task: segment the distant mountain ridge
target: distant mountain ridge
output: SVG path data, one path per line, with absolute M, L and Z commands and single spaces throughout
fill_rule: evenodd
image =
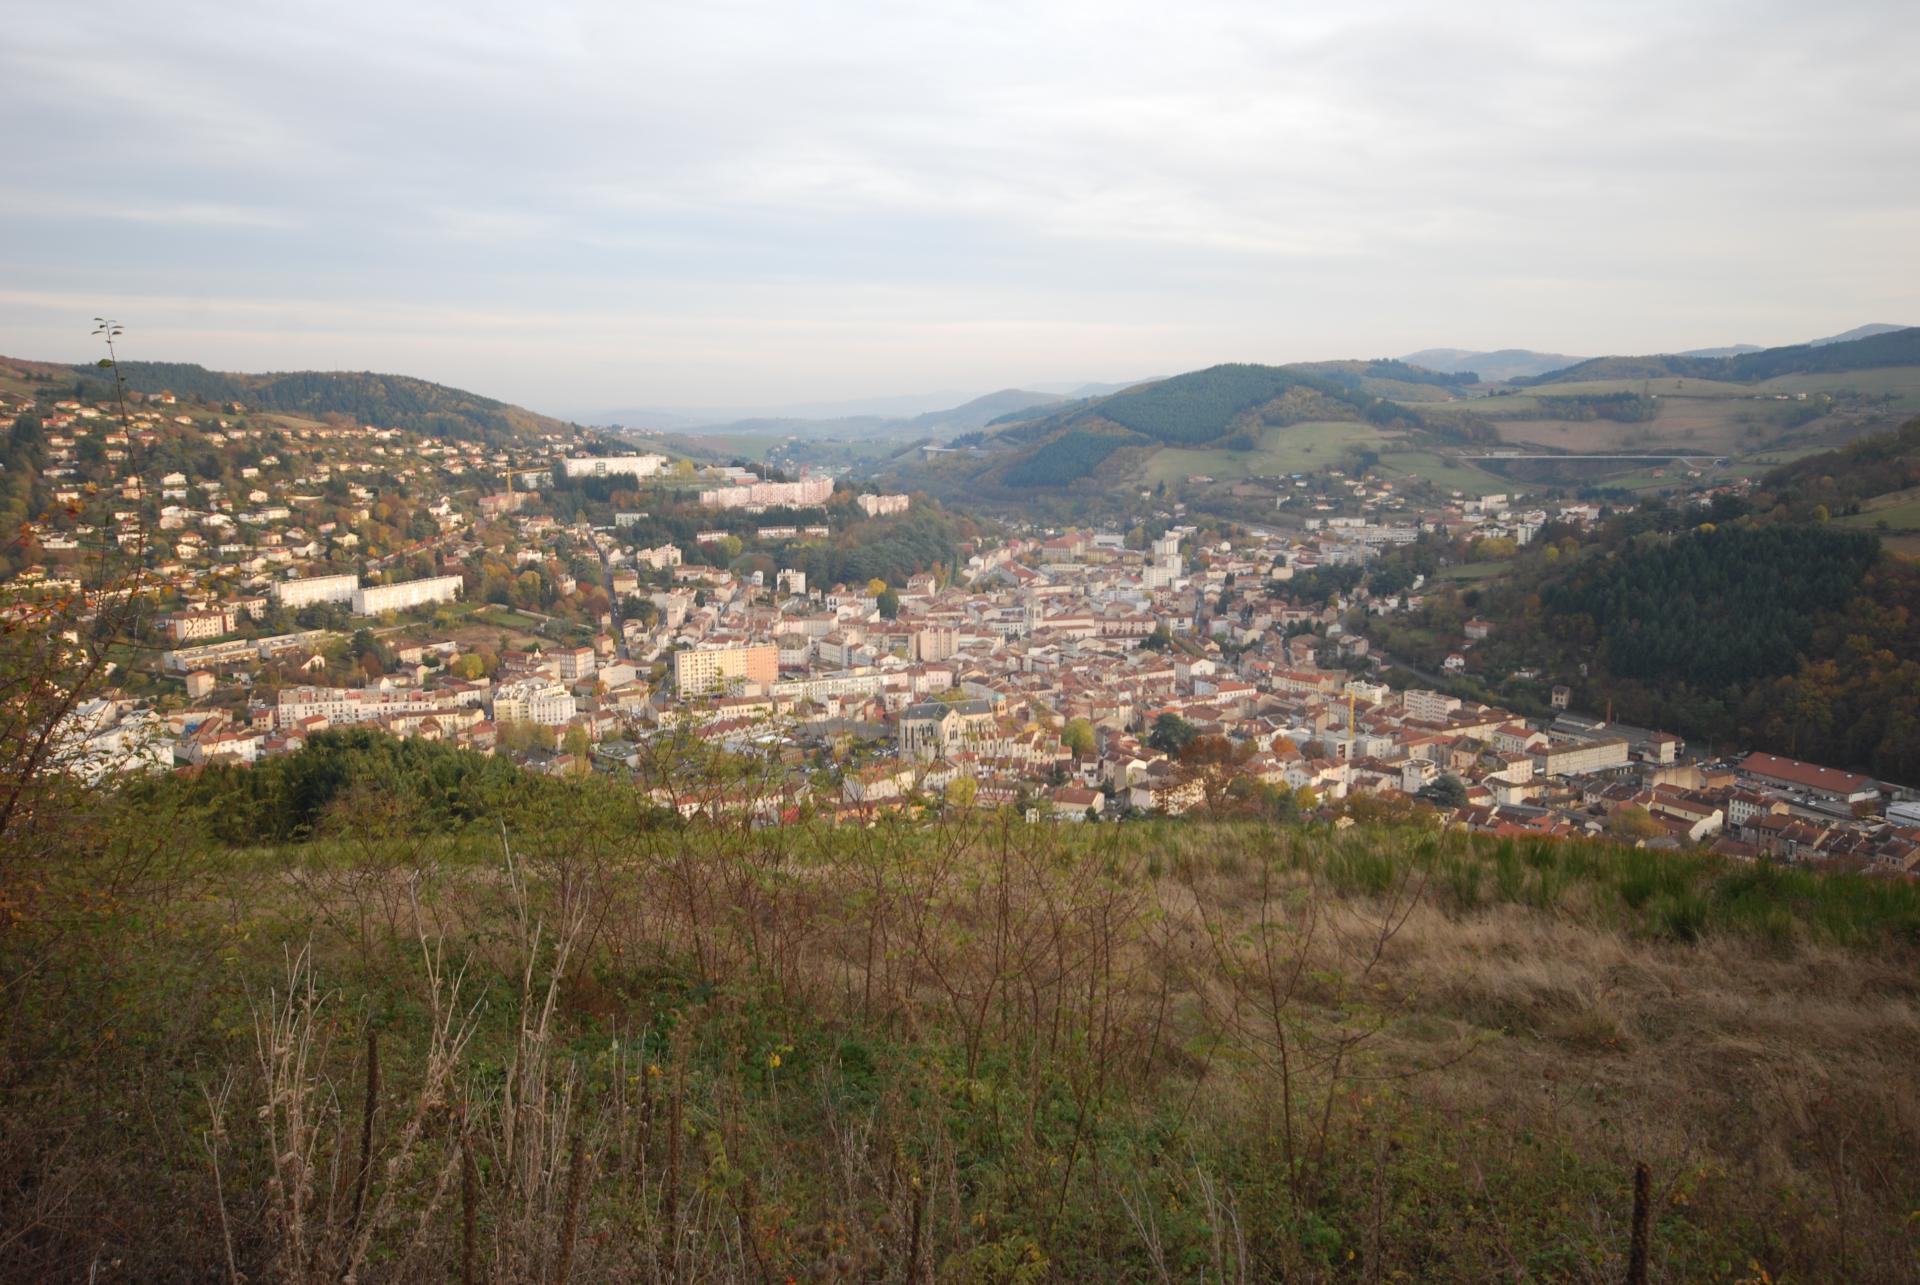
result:
M 1614 359 L 1575 356 L 1517 348 L 1484 351 L 1438 347 L 1405 354 L 1398 360 L 1443 373 L 1475 372 L 1486 382 L 1520 382 L 1540 378 L 1589 363 Z M 1837 334 L 1811 340 L 1790 347 L 1817 348 L 1860 340 L 1911 328 L 1884 323 L 1871 323 Z M 1769 350 L 1765 345 L 1737 344 L 1691 349 L 1662 356 L 1707 359 L 1737 357 Z
M 507 442 L 517 438 L 581 433 L 579 427 L 508 403 L 415 377 L 368 372 L 312 371 L 251 374 L 215 371 L 192 363 L 122 361 L 119 368 L 130 390 L 145 394 L 166 392 L 211 403 L 239 403 L 249 409 L 318 418 L 334 413 L 380 427 L 464 440 Z M 105 396 L 112 386 L 107 372 L 94 365 L 70 366 L 77 379 L 96 385 L 95 396 Z
M 1063 400 L 1056 395 L 1019 389 L 1005 389 L 975 398 L 960 405 L 927 411 L 910 416 L 869 414 L 816 418 L 786 415 L 747 416 L 723 422 L 679 425 L 678 429 L 701 436 L 775 433 L 806 438 L 855 439 L 951 436 L 977 430 L 997 420 L 1057 405 Z
M 1788 374 L 1837 372 L 1878 368 L 1920 365 L 1920 327 L 1878 329 L 1871 335 L 1854 339 L 1837 338 L 1717 357 L 1699 357 L 1676 354 L 1600 357 L 1542 375 L 1516 378 L 1511 383 L 1528 386 L 1600 380 L 1682 377 L 1737 382 L 1753 382 Z
M 1915 328 L 1910 326 L 1884 323 L 1869 323 L 1838 334 L 1808 341 L 1809 347 L 1821 347 L 1838 343 L 1843 343 L 1908 329 Z
M 1443 373 L 1473 372 L 1488 382 L 1504 382 L 1520 376 L 1539 375 L 1579 363 L 1587 358 L 1516 348 L 1486 351 L 1478 351 L 1455 348 L 1431 348 L 1401 356 L 1400 360 L 1408 364 Z
M 946 410 L 925 413 L 913 418 L 910 423 L 915 430 L 927 433 L 972 431 L 981 428 L 1006 414 L 1059 405 L 1064 399 L 1057 395 L 1017 389 L 1007 389 L 976 398 L 960 406 Z

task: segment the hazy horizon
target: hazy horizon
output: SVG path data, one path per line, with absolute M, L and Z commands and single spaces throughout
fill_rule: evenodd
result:
M 91 358 L 90 318 L 107 311 L 127 325 L 125 356 L 244 370 L 370 368 L 431 378 L 562 415 L 619 407 L 766 407 L 1138 378 L 1225 362 L 1388 356 L 1436 346 L 1594 354 L 1796 342 L 1870 322 L 1920 322 L 1920 111 L 1905 93 L 1920 26 L 1892 3 L 1534 7 L 1365 4 L 1293 14 L 1259 4 L 1043 6 L 734 5 L 654 12 L 611 6 L 340 6 L 282 14 L 227 4 L 13 8 L 0 58 L 0 106 L 15 122 L 0 201 L 0 353 L 61 361 Z

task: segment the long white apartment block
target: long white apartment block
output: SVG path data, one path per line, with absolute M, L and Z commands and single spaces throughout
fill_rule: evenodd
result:
M 392 610 L 403 610 L 438 602 L 450 602 L 457 599 L 463 585 L 462 577 L 456 576 L 432 577 L 386 585 L 364 587 L 355 591 L 352 597 L 354 615 L 369 616 Z
M 295 579 L 276 582 L 271 587 L 272 596 L 279 605 L 289 610 L 295 610 L 323 602 L 351 603 L 359 587 L 359 579 L 356 573 Z
M 660 473 L 667 464 L 667 457 L 656 453 L 630 456 L 586 457 L 567 458 L 563 462 L 565 477 L 580 477 L 631 476 L 637 478 L 651 477 Z

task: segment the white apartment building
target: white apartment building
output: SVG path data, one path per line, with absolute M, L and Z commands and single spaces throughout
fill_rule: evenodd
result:
M 657 476 L 667 465 L 667 457 L 656 454 L 626 456 L 568 458 L 563 461 L 564 475 L 569 478 L 586 477 L 630 476 L 636 478 Z
M 577 713 L 576 703 L 571 693 L 557 683 L 539 680 L 525 680 L 504 684 L 495 690 L 493 701 L 493 718 L 496 723 L 526 722 L 546 726 L 563 726 L 572 721 Z
M 288 610 L 295 610 L 318 603 L 327 602 L 351 603 L 359 587 L 359 577 L 353 574 L 347 574 L 280 581 L 271 586 L 272 596 L 279 605 Z
M 369 616 L 392 610 L 397 611 L 437 602 L 450 602 L 458 599 L 463 583 L 461 576 L 441 576 L 378 586 L 370 586 L 358 589 L 352 595 L 353 611 L 356 615 Z
M 1461 700 L 1430 690 L 1410 689 L 1403 694 L 1404 707 L 1407 717 L 1423 722 L 1444 723 L 1449 715 L 1461 707 Z
M 282 689 L 278 694 L 275 716 L 276 727 L 288 728 L 308 718 L 321 717 L 336 726 L 375 721 L 385 715 L 436 712 L 448 705 L 429 693 L 416 690 L 376 691 L 368 689 L 301 686 Z
M 682 553 L 678 546 L 671 543 L 636 551 L 633 556 L 634 563 L 656 570 L 663 570 L 682 566 Z
M 887 494 L 883 495 L 864 494 L 857 496 L 856 503 L 869 516 L 892 515 L 907 512 L 910 503 L 909 496 L 902 494 Z
M 842 673 L 813 675 L 775 682 L 767 686 L 767 694 L 776 701 L 784 703 L 805 700 L 823 703 L 829 698 L 868 697 L 878 696 L 885 688 L 885 677 L 877 672 L 846 672 Z
M 834 484 L 833 477 L 814 477 L 786 483 L 759 481 L 747 484 L 704 490 L 699 493 L 699 503 L 706 507 L 729 509 L 755 507 L 800 507 L 822 504 L 831 496 Z

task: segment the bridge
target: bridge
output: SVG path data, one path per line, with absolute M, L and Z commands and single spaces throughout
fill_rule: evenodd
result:
M 1488 452 L 1480 454 L 1461 454 L 1460 459 L 1476 461 L 1523 460 L 1655 462 L 1664 463 L 1676 462 L 1701 465 L 1720 462 L 1725 458 L 1695 454 L 1661 453 L 1645 453 L 1637 454 Z

